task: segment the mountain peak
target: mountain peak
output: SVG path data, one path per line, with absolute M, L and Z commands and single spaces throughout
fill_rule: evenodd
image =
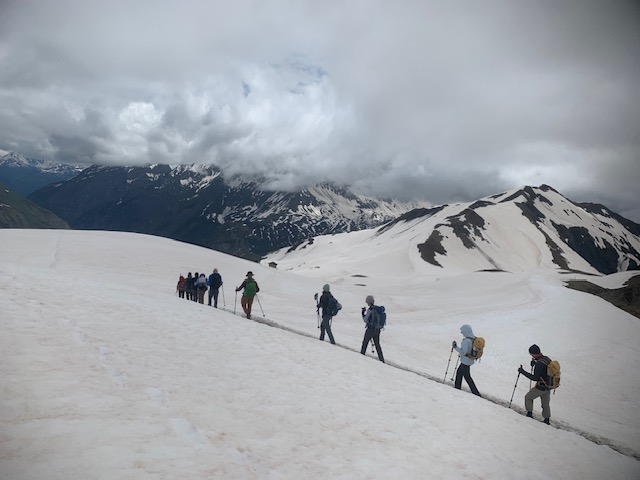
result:
M 640 226 L 601 206 L 573 203 L 547 184 L 539 187 L 527 186 L 467 203 L 411 210 L 372 233 L 371 237 L 385 254 L 384 262 L 400 264 L 415 255 L 412 265 L 420 265 L 420 259 L 424 261 L 417 271 L 428 271 L 433 268 L 449 272 L 486 270 L 523 271 L 539 269 L 586 272 L 595 275 L 640 269 Z M 285 265 L 303 262 L 295 250 L 275 252 L 268 259 Z M 340 258 L 353 258 L 354 263 L 363 262 L 362 253 L 335 242 Z M 394 249 L 401 255 L 394 261 L 391 256 Z

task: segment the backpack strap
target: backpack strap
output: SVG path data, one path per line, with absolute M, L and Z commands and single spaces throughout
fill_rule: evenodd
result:
M 472 359 L 471 355 L 473 351 L 473 341 L 474 341 L 476 337 L 465 337 L 465 339 L 470 339 L 471 341 L 471 347 L 467 353 L 466 352 L 465 357 Z

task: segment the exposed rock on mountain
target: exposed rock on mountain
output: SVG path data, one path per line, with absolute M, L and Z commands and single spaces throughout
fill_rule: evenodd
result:
M 284 246 L 293 245 L 316 235 L 350 231 L 378 226 L 417 206 L 387 201 L 377 200 L 326 184 L 295 192 L 277 192 L 261 190 L 259 181 L 250 182 L 237 178 L 226 179 L 215 166 L 178 166 L 156 165 L 145 167 L 90 167 L 71 180 L 50 185 L 33 193 L 29 198 L 67 221 L 72 228 L 128 231 L 158 235 L 207 247 L 236 255 L 254 259 Z
M 483 270 L 523 271 L 535 269 L 549 269 L 604 274 L 640 269 L 640 226 L 599 205 L 573 203 L 549 186 L 528 187 L 487 197 L 471 203 L 412 210 L 370 233 L 382 252 L 417 252 L 422 260 L 433 268 L 443 269 L 449 272 Z M 334 248 L 336 252 L 325 254 L 357 259 L 361 252 L 337 241 L 329 247 L 325 242 L 315 242 L 313 248 Z M 293 265 L 305 263 L 298 249 L 270 254 L 268 260 Z

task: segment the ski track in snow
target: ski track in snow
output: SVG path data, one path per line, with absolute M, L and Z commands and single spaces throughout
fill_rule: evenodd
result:
M 618 445 L 610 439 L 590 433 L 573 426 L 566 422 L 553 419 L 551 426 L 557 429 L 562 430 L 576 434 L 593 443 L 599 445 L 606 446 L 619 453 L 640 461 L 640 452 Z M 263 315 L 262 317 L 252 314 L 251 319 L 247 319 L 243 313 L 235 311 L 227 307 L 217 307 L 219 309 L 248 320 L 309 338 L 317 339 L 316 336 L 276 322 Z M 428 380 L 440 383 L 448 383 L 442 381 L 442 379 L 418 370 L 406 365 L 402 365 L 385 359 L 385 364 L 393 368 L 396 368 L 419 376 Z M 526 412 L 522 407 L 513 404 L 509 407 L 509 402 L 499 398 L 483 394 L 483 399 L 495 404 L 522 414 L 524 416 Z M 360 351 L 352 347 L 336 343 L 335 346 L 360 354 Z M 540 301 L 537 295 L 534 295 L 534 301 Z M 378 361 L 377 357 L 371 357 Z

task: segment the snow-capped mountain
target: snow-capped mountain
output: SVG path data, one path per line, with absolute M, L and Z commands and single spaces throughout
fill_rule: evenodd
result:
M 217 167 L 199 165 L 171 167 L 165 164 L 143 167 L 115 167 L 93 166 L 86 169 L 73 179 L 45 187 L 29 196 L 32 201 L 67 221 L 72 228 L 128 231 L 158 235 L 212 248 L 223 252 L 254 259 L 279 248 L 300 243 L 318 235 L 351 231 L 378 226 L 412 209 L 417 205 L 374 199 L 329 184 L 306 188 L 296 192 L 268 191 L 261 189 L 259 180 L 247 181 L 240 178 L 226 179 Z
M 527 187 L 483 198 L 475 202 L 412 210 L 376 230 L 369 230 L 328 240 L 320 237 L 291 249 L 283 249 L 268 256 L 265 261 L 278 263 L 280 268 L 295 269 L 315 268 L 314 255 L 334 257 L 342 262 L 364 265 L 360 252 L 362 243 L 375 242 L 378 246 L 379 258 L 370 259 L 368 265 L 393 262 L 419 271 L 450 272 L 489 270 L 520 271 L 547 269 L 584 272 L 596 275 L 640 269 L 640 226 L 620 216 L 601 205 L 574 203 L 549 186 Z
M 83 167 L 76 165 L 72 165 L 40 159 L 29 158 L 17 153 L 0 151 L 0 183 L 3 183 L 13 191 L 21 195 L 25 196 L 42 187 L 48 184 L 67 180 L 75 176 L 81 171 Z

